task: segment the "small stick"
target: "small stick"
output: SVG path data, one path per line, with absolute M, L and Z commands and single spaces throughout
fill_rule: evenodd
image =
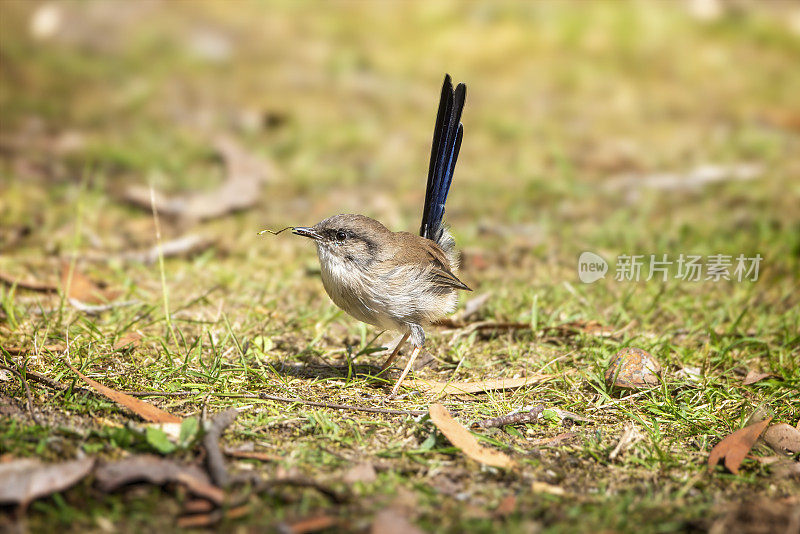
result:
M 224 430 L 233 423 L 238 414 L 236 408 L 230 408 L 214 417 L 208 430 L 203 439 L 203 444 L 206 450 L 206 458 L 210 475 L 215 485 L 219 487 L 225 487 L 228 485 L 230 478 L 226 468 L 224 456 L 219 447 L 219 441 Z
M 34 411 L 31 393 L 26 379 L 18 370 L 7 366 L 0 363 L 0 368 L 4 369 L 16 375 L 20 380 L 24 388 L 26 396 L 27 403 L 27 407 L 31 417 L 36 424 L 42 425 L 41 421 Z
M 484 428 L 488 428 L 532 422 L 536 422 L 544 410 L 544 407 L 540 405 L 536 405 L 529 412 L 519 412 L 510 414 L 473 423 L 472 427 Z
M 288 226 L 278 231 L 274 231 L 266 229 L 259 232 L 258 233 L 257 235 L 261 235 L 265 233 L 269 233 L 273 235 L 277 235 L 289 229 L 293 229 L 296 228 L 292 226 Z
M 251 399 L 269 400 L 277 402 L 292 403 L 338 410 L 357 411 L 390 415 L 418 416 L 427 414 L 427 411 L 417 410 L 406 410 L 390 409 L 320 402 L 294 398 L 281 397 L 262 393 L 258 395 L 242 394 L 233 394 L 213 392 L 208 394 L 221 397 Z M 123 393 L 135 397 L 170 397 L 199 395 L 203 393 L 183 390 L 171 392 L 163 391 L 124 391 Z M 29 371 L 30 377 L 35 381 L 61 391 L 68 389 L 68 386 L 47 377 Z M 93 389 L 77 388 L 74 390 L 90 393 L 97 393 Z

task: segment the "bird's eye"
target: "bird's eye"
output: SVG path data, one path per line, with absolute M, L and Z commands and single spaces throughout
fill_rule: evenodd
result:
M 336 239 L 340 242 L 345 241 L 345 240 L 347 237 L 347 235 L 345 231 L 341 230 L 339 230 L 336 235 Z

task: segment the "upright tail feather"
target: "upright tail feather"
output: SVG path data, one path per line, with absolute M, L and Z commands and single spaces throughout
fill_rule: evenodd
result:
M 463 136 L 463 126 L 460 122 L 462 111 L 465 103 L 466 87 L 463 83 L 459 83 L 454 92 L 450 75 L 445 75 L 434 132 L 424 208 L 420 231 L 420 235 L 439 243 L 445 230 L 442 224 L 446 199 L 449 191 Z

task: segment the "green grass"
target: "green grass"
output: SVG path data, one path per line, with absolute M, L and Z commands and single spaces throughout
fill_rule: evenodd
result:
M 797 480 L 776 478 L 772 468 L 747 459 L 739 476 L 705 470 L 709 449 L 762 406 L 792 426 L 800 419 L 800 212 L 798 116 L 800 38 L 790 24 L 791 4 L 732 9 L 713 21 L 694 20 L 679 3 L 382 4 L 261 2 L 134 5 L 126 17 L 105 13 L 93 3 L 62 4 L 82 22 L 48 40 L 36 41 L 27 33 L 32 4 L 6 1 L 0 8 L 0 113 L 3 147 L 0 157 L 1 271 L 54 282 L 64 260 L 136 302 L 92 316 L 76 310 L 63 298 L 0 285 L 0 346 L 69 345 L 69 359 L 89 376 L 119 390 L 192 391 L 192 395 L 148 399 L 161 408 L 186 417 L 246 406 L 223 439 L 230 444 L 251 443 L 281 458 L 278 462 L 231 461 L 231 468 L 253 469 L 267 477 L 294 470 L 351 494 L 349 502 L 335 506 L 311 490 L 285 490 L 254 505 L 250 514 L 222 524 L 269 527 L 322 511 L 341 518 L 344 531 L 366 530 L 375 512 L 395 503 L 426 531 L 449 532 L 685 531 L 706 530 L 725 514 L 724 504 L 797 494 Z M 313 223 L 335 212 L 362 212 L 400 231 L 417 225 L 438 88 L 445 70 L 468 84 L 465 137 L 446 215 L 464 255 L 461 278 L 479 294 L 492 293 L 479 318 L 530 323 L 533 330 L 485 337 L 432 330 L 425 348 L 436 360 L 414 375 L 443 381 L 494 379 L 545 370 L 555 379 L 517 390 L 443 399 L 464 425 L 537 403 L 591 417 L 589 425 L 554 421 L 477 432 L 519 460 L 520 468 L 508 473 L 482 468 L 459 453 L 423 418 L 341 411 L 246 398 L 261 393 L 326 402 L 425 411 L 434 398 L 420 394 L 388 402 L 386 385 L 363 374 L 379 361 L 370 349 L 391 339 L 343 314 L 325 296 L 312 247 L 289 235 L 256 237 L 260 229 Z M 64 353 L 38 349 L 19 356 L 2 352 L 3 364 L 40 373 L 75 388 L 60 393 L 29 380 L 35 405 L 47 424 L 38 427 L 25 413 L 24 390 L 18 380 L 0 382 L 0 392 L 21 410 L 0 418 L 0 454 L 69 460 L 81 451 L 108 459 L 154 449 L 127 425 L 142 425 L 127 410 L 80 389 L 81 383 L 63 363 Z M 222 177 L 210 142 L 217 133 L 230 133 L 250 152 L 273 160 L 281 172 L 265 188 L 259 208 L 200 223 L 160 219 L 163 240 L 200 232 L 215 244 L 197 255 L 146 265 L 123 260 L 122 253 L 152 247 L 156 241 L 152 215 L 123 203 L 118 194 L 126 184 L 150 184 L 173 193 L 212 188 Z M 172 527 L 186 497 L 180 490 L 147 488 L 106 495 L 87 482 L 32 505 L 27 522 L 32 529 L 98 530 L 110 523 L 125 531 Z M 615 282 L 614 259 L 621 254 L 726 254 L 764 257 L 757 282 Z M 625 174 L 684 173 L 704 164 L 760 167 L 757 178 L 668 191 L 635 185 L 614 189 L 614 180 Z M 663 382 L 653 389 L 624 393 L 609 390 L 602 377 L 613 353 L 630 345 L 649 351 L 665 368 Z M 577 279 L 577 256 L 588 249 L 611 261 L 606 279 L 585 285 Z M 549 335 L 546 328 L 590 319 L 622 331 L 614 337 Z M 199 57 L 190 44 L 205 32 L 229 42 L 233 56 L 220 62 Z M 378 480 L 346 487 L 342 476 L 356 462 L 374 463 Z M 635 425 L 643 438 L 613 461 L 608 458 L 626 424 Z M 114 350 L 114 342 L 130 331 L 144 335 L 134 351 Z M 54 138 L 76 132 L 84 139 L 78 150 L 59 149 Z M 558 446 L 530 444 L 568 430 L 579 436 Z M 742 387 L 742 370 L 770 372 L 775 377 Z M 501 518 L 494 510 L 505 496 L 516 495 L 516 510 Z M 534 480 L 563 488 L 563 496 L 532 492 Z M 701 370 L 697 381 L 678 372 L 688 367 Z M 198 448 L 172 453 L 190 459 Z

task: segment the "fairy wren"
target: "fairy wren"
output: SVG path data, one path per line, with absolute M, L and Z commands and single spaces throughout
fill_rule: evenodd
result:
M 434 131 L 425 200 L 419 235 L 406 232 L 392 232 L 379 222 L 363 215 L 351 214 L 334 215 L 310 227 L 293 227 L 293 233 L 313 239 L 316 245 L 324 288 L 335 304 L 356 319 L 386 330 L 396 330 L 404 335 L 382 367 L 385 371 L 396 358 L 403 343 L 410 338 L 414 349 L 405 368 L 392 390 L 392 397 L 396 394 L 425 341 L 424 328 L 452 313 L 456 307 L 458 290 L 471 290 L 455 275 L 458 265 L 454 240 L 443 223 L 444 207 L 451 183 L 463 136 L 463 127 L 460 121 L 465 101 L 466 87 L 462 82 L 453 90 L 450 75 L 445 75 Z

